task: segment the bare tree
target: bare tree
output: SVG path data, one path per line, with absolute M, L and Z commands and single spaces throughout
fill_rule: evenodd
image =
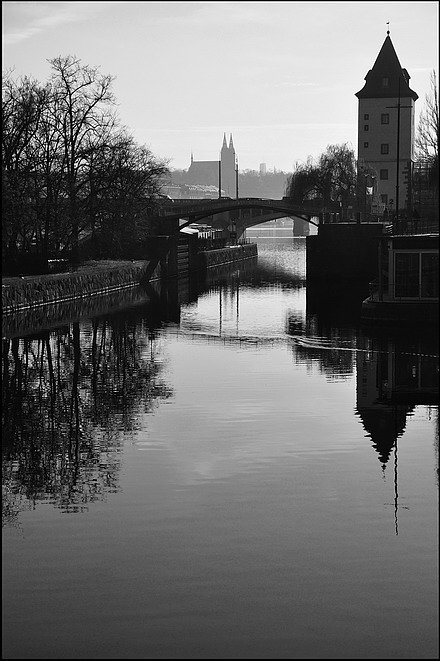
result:
M 419 119 L 415 143 L 417 160 L 433 163 L 438 161 L 439 123 L 438 93 L 436 73 L 434 69 L 431 73 L 431 87 L 430 92 L 425 95 L 425 106 L 421 114 Z
M 437 81 L 435 69 L 431 73 L 431 90 L 425 97 L 425 106 L 419 118 L 415 143 L 416 149 L 416 160 L 413 181 L 413 190 L 415 205 L 419 209 L 419 213 L 425 218 L 438 219 L 438 204 L 439 182 L 438 156 L 439 124 L 438 96 Z
M 320 157 L 320 169 L 323 173 L 326 186 L 330 186 L 327 194 L 330 200 L 340 202 L 343 206 L 347 206 L 350 202 L 355 194 L 356 180 L 356 161 L 353 149 L 352 150 L 347 143 L 336 145 L 328 145 L 326 152 Z
M 42 91 L 38 82 L 25 76 L 17 82 L 12 78 L 12 71 L 7 71 L 2 80 L 2 166 L 7 171 L 23 169 L 28 162 L 30 144 L 36 132 L 42 109 L 41 98 Z
M 35 80 L 25 77 L 17 81 L 13 80 L 11 70 L 4 75 L 2 82 L 2 255 L 7 257 L 16 254 L 19 249 L 27 249 L 35 238 L 37 231 L 37 212 L 35 202 L 35 193 L 38 183 L 35 175 L 38 169 L 35 147 L 35 140 L 46 101 L 45 92 Z
M 121 128 L 113 107 L 112 76 L 101 75 L 96 67 L 85 66 L 73 55 L 50 60 L 53 71 L 48 83 L 43 86 L 27 77 L 15 83 L 11 72 L 3 76 L 2 105 L 2 251 L 10 270 L 29 268 L 31 252 L 35 255 L 35 268 L 48 268 L 48 255 L 77 257 L 80 236 L 106 235 L 109 247 L 118 246 L 117 255 L 123 257 L 125 250 L 136 244 L 138 228 L 145 235 L 145 218 L 153 212 L 165 175 L 169 173 L 167 161 L 155 157 L 146 146 L 139 145 L 125 128 Z
M 114 125 L 116 119 L 109 108 L 115 101 L 111 87 L 114 79 L 111 75 L 103 75 L 99 73 L 99 68 L 81 64 L 81 60 L 71 55 L 50 60 L 53 71 L 51 83 L 56 104 L 54 108 L 54 121 L 60 136 L 64 159 L 64 168 L 66 179 L 66 192 L 69 203 L 69 215 L 71 230 L 71 245 L 74 258 L 78 257 L 78 241 L 80 229 L 80 203 L 85 183 L 84 171 L 92 144 L 98 144 L 100 135 Z
M 169 172 L 167 160 L 157 159 L 147 147 L 138 145 L 124 129 L 115 136 L 102 154 L 104 161 L 100 163 L 97 153 L 92 174 L 95 196 L 99 197 L 100 203 L 96 207 L 99 211 L 99 217 L 94 219 L 94 227 L 101 235 L 101 245 L 106 244 L 108 250 L 116 250 L 116 254 L 120 255 L 130 251 L 137 241 L 139 231 L 146 216 L 150 215 L 159 196 L 164 178 Z
M 316 164 L 311 158 L 304 164 L 297 165 L 295 170 L 288 180 L 287 193 L 297 204 L 302 204 L 306 199 L 319 198 L 324 206 L 328 206 L 336 202 L 341 202 L 345 207 L 352 200 L 356 189 L 356 163 L 353 150 L 346 144 L 339 145 L 328 145 L 326 151 L 322 153 Z

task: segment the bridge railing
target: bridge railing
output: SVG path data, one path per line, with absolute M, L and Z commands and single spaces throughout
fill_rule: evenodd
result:
M 227 241 L 225 237 L 221 237 L 219 238 L 198 238 L 197 244 L 198 250 L 203 251 L 220 249 L 226 247 Z
M 439 234 L 439 223 L 433 220 L 428 220 L 419 219 L 415 220 L 401 220 L 395 221 L 390 225 L 387 226 L 385 230 L 387 234 L 400 235 L 409 235 L 432 234 Z

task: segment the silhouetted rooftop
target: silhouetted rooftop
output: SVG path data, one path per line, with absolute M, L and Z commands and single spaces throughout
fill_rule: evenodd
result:
M 419 97 L 409 86 L 410 77 L 406 69 L 402 68 L 395 50 L 388 34 L 385 40 L 374 64 L 372 69 L 368 72 L 365 78 L 365 86 L 355 95 L 359 98 L 376 98 L 409 97 L 416 101 Z M 388 80 L 388 85 L 384 85 L 384 79 Z

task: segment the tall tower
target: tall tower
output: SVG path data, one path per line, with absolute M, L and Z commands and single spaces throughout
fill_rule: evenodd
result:
M 227 197 L 236 198 L 236 156 L 232 138 L 232 133 L 230 137 L 229 146 L 227 145 L 226 136 L 224 133 L 223 144 L 221 150 L 221 187 Z
M 411 182 L 414 159 L 414 142 L 415 102 L 419 96 L 409 86 L 410 77 L 406 69 L 402 68 L 390 38 L 388 29 L 386 38 L 372 68 L 365 77 L 365 85 L 356 95 L 359 101 L 358 108 L 358 176 L 362 186 L 374 185 L 375 193 L 382 208 L 389 210 L 402 210 L 411 207 Z

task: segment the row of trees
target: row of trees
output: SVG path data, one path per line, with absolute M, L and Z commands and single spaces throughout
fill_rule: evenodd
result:
M 344 208 L 350 205 L 363 208 L 365 185 L 372 187 L 372 178 L 375 173 L 366 167 L 362 173 L 362 180 L 359 181 L 354 150 L 347 143 L 340 145 L 329 145 L 324 153 L 315 161 L 311 158 L 305 163 L 296 165 L 294 171 L 288 178 L 285 194 L 299 204 L 309 199 L 318 198 L 322 201 L 324 206 L 330 206 L 336 202 L 340 202 Z M 438 158 L 439 124 L 438 96 L 436 75 L 434 70 L 431 74 L 431 88 L 425 99 L 425 105 L 420 115 L 415 139 L 416 157 L 416 173 L 422 169 L 425 174 L 426 184 L 430 189 L 433 197 L 438 201 Z
M 50 60 L 52 72 L 46 85 L 27 77 L 15 81 L 10 70 L 3 76 L 2 101 L 2 255 L 7 264 L 33 254 L 47 261 L 49 256 L 65 254 L 76 259 L 81 238 L 90 234 L 98 241 L 101 253 L 119 257 L 135 242 L 140 222 L 158 198 L 164 176 L 168 174 L 168 162 L 155 157 L 147 147 L 137 144 L 132 135 L 120 123 L 115 110 L 115 98 L 112 90 L 113 76 L 101 74 L 98 67 L 85 66 L 73 55 Z

